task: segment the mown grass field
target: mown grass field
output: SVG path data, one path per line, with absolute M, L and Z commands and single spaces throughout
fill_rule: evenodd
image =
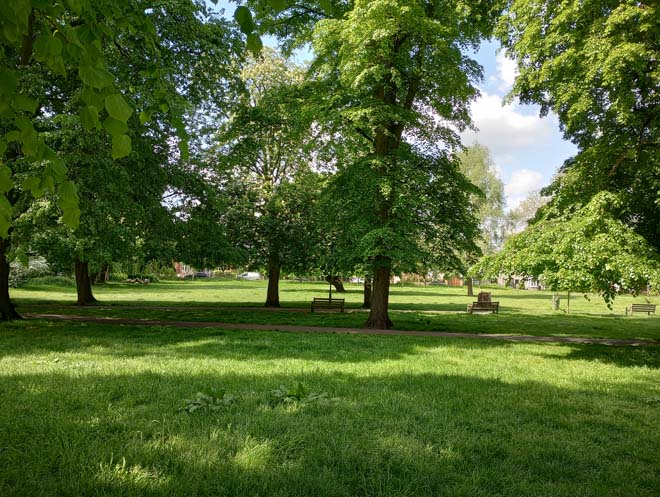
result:
M 183 328 L 35 321 L 0 324 L 0 497 L 49 496 L 540 496 L 659 496 L 660 481 L 660 347 L 614 347 L 574 344 L 534 344 L 402 336 L 335 335 Z M 360 326 L 367 315 L 358 310 L 362 298 L 358 285 L 347 285 L 350 314 L 315 314 L 298 310 L 328 290 L 324 284 L 283 282 L 281 296 L 284 311 L 261 311 L 265 282 L 164 282 L 142 286 L 115 284 L 94 288 L 101 307 L 74 308 L 75 289 L 33 287 L 12 291 L 20 310 L 137 318 L 323 326 Z M 503 306 L 499 315 L 466 315 L 464 305 L 473 300 L 461 288 L 393 286 L 391 316 L 399 329 L 660 339 L 660 316 L 623 317 L 625 306 L 643 298 L 621 297 L 610 311 L 599 299 L 572 298 L 570 314 L 551 310 L 551 293 L 490 289 Z M 270 390 L 300 383 L 309 391 L 327 394 L 328 400 L 269 406 Z M 222 388 L 236 401 L 215 411 L 189 413 L 179 410 L 199 392 L 211 394 Z
M 435 338 L 328 335 L 35 322 L 0 325 L 0 494 L 4 497 L 45 496 L 218 496 L 657 496 L 660 485 L 660 347 L 631 348 L 568 344 L 528 344 Z M 310 391 L 327 393 L 334 401 L 269 407 L 269 390 L 301 381 Z M 194 394 L 222 388 L 237 398 L 233 405 L 211 413 L 179 411 Z
M 660 298 L 623 295 L 618 297 L 610 310 L 599 296 L 572 295 L 568 314 L 566 293 L 562 295 L 561 311 L 552 310 L 552 292 L 488 288 L 501 307 L 499 315 L 468 315 L 465 311 L 467 304 L 476 298 L 467 296 L 464 288 L 409 286 L 393 285 L 391 291 L 391 316 L 397 329 L 481 333 L 506 333 L 536 335 L 660 340 Z M 93 288 L 102 307 L 77 308 L 70 305 L 76 301 L 74 288 L 32 287 L 15 290 L 12 294 L 19 306 L 18 310 L 132 318 L 265 324 L 291 324 L 315 326 L 361 327 L 367 316 L 359 309 L 362 303 L 362 286 L 348 284 L 344 297 L 351 312 L 344 314 L 320 314 L 267 311 L 259 312 L 265 296 L 265 282 L 192 280 L 144 285 L 110 284 Z M 320 283 L 303 283 L 284 281 L 281 285 L 281 302 L 283 309 L 296 308 L 307 310 L 313 297 L 327 295 L 327 285 Z M 655 316 L 639 315 L 625 317 L 625 308 L 632 303 L 647 301 L 659 304 L 659 314 Z M 241 306 L 256 307 L 248 312 L 235 308 Z M 153 306 L 177 307 L 171 310 Z M 37 307 L 29 306 L 46 303 Z

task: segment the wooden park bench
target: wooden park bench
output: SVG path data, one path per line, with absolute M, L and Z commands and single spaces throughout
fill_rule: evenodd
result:
M 343 314 L 344 308 L 345 299 L 324 298 L 320 298 L 314 297 L 311 306 L 311 312 L 314 312 L 316 310 L 330 310 L 339 309 Z
M 484 301 L 480 302 L 475 302 L 468 304 L 467 308 L 467 312 L 471 314 L 477 312 L 487 312 L 498 313 L 499 307 L 499 302 L 493 302 Z
M 629 312 L 631 315 L 635 312 L 644 312 L 648 315 L 655 314 L 656 306 L 655 304 L 633 304 L 626 308 L 626 316 Z

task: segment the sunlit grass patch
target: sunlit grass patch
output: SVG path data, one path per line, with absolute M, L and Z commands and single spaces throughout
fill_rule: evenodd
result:
M 611 495 L 652 496 L 659 483 L 657 448 L 660 441 L 660 351 L 656 348 L 623 348 L 569 344 L 525 344 L 412 337 L 355 336 L 100 325 L 16 323 L 0 327 L 0 395 L 7 400 L 0 414 L 0 496 L 47 495 L 288 495 L 341 496 L 364 495 L 551 495 L 564 496 Z M 325 392 L 333 401 L 271 406 L 270 390 L 302 383 L 308 392 Z M 236 399 L 227 409 L 188 413 L 179 409 L 197 393 L 221 388 Z

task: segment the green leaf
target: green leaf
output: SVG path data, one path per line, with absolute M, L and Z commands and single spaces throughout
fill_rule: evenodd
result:
M 23 94 L 19 93 L 14 95 L 13 102 L 14 106 L 19 110 L 22 110 L 33 114 L 36 112 L 38 104 L 37 100 Z
M 189 149 L 188 142 L 185 140 L 180 140 L 178 145 L 181 156 L 182 159 L 185 160 L 189 159 Z
M 62 53 L 63 47 L 62 41 L 56 35 L 43 34 L 34 42 L 34 50 L 37 58 L 44 61 L 48 61 L 54 58 L 60 57 Z
M 319 0 L 319 4 L 325 13 L 326 15 L 331 16 L 333 15 L 333 9 L 332 4 L 330 0 Z
M 7 148 L 7 143 L 5 140 L 1 139 L 0 140 L 0 157 L 4 154 Z
M 234 13 L 234 18 L 240 26 L 243 26 L 244 24 L 253 22 L 252 19 L 252 15 L 250 11 L 247 7 L 243 6 L 238 6 Z
M 126 122 L 120 121 L 111 117 L 107 117 L 103 122 L 103 126 L 106 130 L 113 138 L 118 137 L 126 133 L 128 129 Z
M 145 111 L 141 111 L 143 112 L 140 112 L 139 117 L 140 123 L 143 125 L 147 122 L 151 120 L 152 116 L 151 113 Z
M 113 118 L 119 121 L 126 122 L 133 112 L 132 108 L 128 105 L 120 94 L 114 94 L 109 96 L 105 100 L 105 107 L 109 115 Z
M 83 4 L 82 0 L 65 0 L 64 2 L 67 7 L 75 13 L 78 14 L 82 13 L 83 9 Z
M 14 187 L 14 183 L 12 179 L 12 172 L 10 168 L 5 165 L 0 165 L 0 193 L 6 193 Z
M 250 10 L 244 6 L 240 6 L 235 9 L 234 17 L 240 27 L 241 31 L 245 34 L 249 34 L 253 32 L 256 26 L 255 25 Z
M 20 140 L 21 134 L 18 130 L 12 130 L 4 135 L 4 139 L 9 143 Z
M 101 129 L 102 127 L 98 114 L 98 110 L 96 107 L 87 105 L 89 106 L 82 107 L 79 115 L 81 123 L 88 131 L 95 129 Z
M 59 181 L 63 180 L 66 176 L 67 168 L 64 162 L 60 156 L 51 148 L 46 146 L 44 153 L 44 159 L 48 161 L 48 165 L 44 173 L 52 177 L 54 181 Z
M 259 54 L 263 47 L 262 39 L 256 34 L 250 34 L 247 38 L 247 48 L 255 54 Z
M 114 77 L 105 67 L 95 67 L 88 63 L 81 63 L 79 70 L 79 75 L 83 83 L 94 88 L 101 89 L 114 85 Z
M 0 236 L 5 240 L 8 236 L 8 231 L 12 223 L 12 217 L 13 209 L 9 201 L 5 195 L 0 195 Z
M 39 188 L 40 182 L 40 177 L 32 176 L 25 179 L 22 183 L 22 188 L 29 191 L 36 197 L 40 197 L 44 192 Z
M 285 9 L 287 8 L 287 4 L 286 0 L 270 0 L 271 7 L 275 10 L 276 13 L 280 12 Z
M 69 208 L 65 210 L 63 208 L 62 222 L 70 228 L 75 229 L 79 226 L 80 216 L 80 208 Z
M 17 84 L 18 83 L 17 76 L 15 72 L 9 69 L 4 68 L 0 68 L 0 95 L 9 95 L 13 94 L 16 90 Z
M 112 144 L 112 158 L 116 160 L 117 159 L 128 156 L 132 150 L 130 137 L 126 135 L 120 135 L 122 136 L 113 137 Z

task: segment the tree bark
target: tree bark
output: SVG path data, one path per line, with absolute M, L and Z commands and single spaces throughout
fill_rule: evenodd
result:
M 22 319 L 15 309 L 15 307 L 11 301 L 9 294 L 9 277 L 10 267 L 9 262 L 7 259 L 7 254 L 10 244 L 9 237 L 6 239 L 0 239 L 0 320 L 7 321 Z
M 362 308 L 366 309 L 370 309 L 371 305 L 372 281 L 372 276 L 365 276 L 364 281 L 363 303 Z
M 346 291 L 344 287 L 340 277 L 337 275 L 333 275 L 332 278 L 332 282 L 330 281 L 331 277 L 329 275 L 325 277 L 325 281 L 332 284 L 335 288 L 336 293 L 345 293 Z
M 374 274 L 374 280 L 370 303 L 370 313 L 364 327 L 380 329 L 386 329 L 391 328 L 393 324 L 389 317 L 388 312 L 390 277 L 390 259 L 381 256 Z
M 107 262 L 104 262 L 99 268 L 97 272 L 90 276 L 91 281 L 93 285 L 101 283 L 107 283 L 108 267 L 109 267 Z
M 269 259 L 268 270 L 268 281 L 267 296 L 265 304 L 265 307 L 280 307 L 279 296 L 279 284 L 281 264 L 278 258 L 273 257 Z
M 474 296 L 473 289 L 473 280 L 472 278 L 468 276 L 466 279 L 467 285 L 467 296 Z
M 89 273 L 88 261 L 83 261 L 76 257 L 75 262 L 75 272 L 77 296 L 77 305 L 82 306 L 97 302 L 92 292 L 91 281 Z

